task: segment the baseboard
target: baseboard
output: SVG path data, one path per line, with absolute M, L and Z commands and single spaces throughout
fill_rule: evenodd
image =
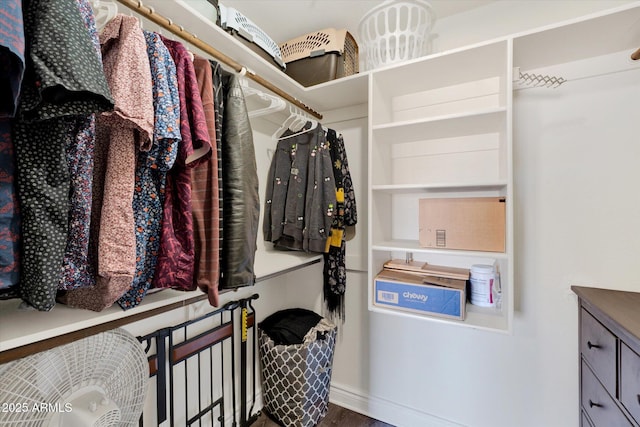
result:
M 368 396 L 347 386 L 332 383 L 330 391 L 330 401 L 335 404 L 389 424 L 399 427 L 464 427 L 463 425 L 419 410 L 408 406 L 403 405 L 384 399 L 372 396 Z

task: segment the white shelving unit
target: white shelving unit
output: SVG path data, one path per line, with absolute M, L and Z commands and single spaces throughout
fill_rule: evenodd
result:
M 514 311 L 514 201 L 512 147 L 513 90 L 515 66 L 525 72 L 553 75 L 556 70 L 573 74 L 556 76 L 570 80 L 638 68 L 639 64 L 629 59 L 629 55 L 640 47 L 640 1 L 618 8 L 476 45 L 438 54 L 370 72 L 369 91 L 368 193 L 369 197 L 369 310 L 426 321 L 452 323 L 468 327 L 508 333 L 512 330 Z M 414 259 L 432 264 L 468 268 L 474 264 L 495 264 L 500 272 L 503 296 L 501 309 L 479 307 L 467 303 L 465 321 L 449 320 L 374 305 L 373 280 L 388 259 L 405 259 L 408 252 Z M 419 243 L 418 200 L 432 197 L 506 197 L 506 250 L 501 253 L 446 250 L 421 247 Z
M 511 44 L 508 39 L 454 51 L 371 72 L 369 87 L 369 225 L 370 246 L 369 267 L 369 308 L 374 311 L 431 321 L 448 322 L 484 329 L 509 332 L 513 313 L 513 241 L 511 107 L 512 79 Z M 405 259 L 407 253 L 413 254 L 414 260 L 447 266 L 469 268 L 474 264 L 495 264 L 500 272 L 504 299 L 500 309 L 477 307 L 467 303 L 465 320 L 443 320 L 432 316 L 410 313 L 374 304 L 373 282 L 375 277 L 388 259 Z M 421 247 L 418 240 L 419 229 L 418 210 L 419 199 L 437 197 L 499 197 L 507 198 L 506 251 L 500 253 L 447 250 Z

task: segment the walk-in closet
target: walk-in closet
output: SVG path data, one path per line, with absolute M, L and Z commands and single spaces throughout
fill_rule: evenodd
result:
M 188 106 L 192 151 L 176 153 L 181 172 L 162 172 L 172 154 L 170 130 L 164 129 L 167 152 L 151 152 L 149 173 L 167 173 L 169 192 L 191 181 L 198 213 L 186 215 L 178 199 L 161 221 L 170 221 L 178 253 L 143 240 L 165 270 L 181 262 L 175 254 L 194 250 L 216 265 L 162 278 L 148 277 L 133 232 L 127 242 L 120 236 L 121 215 L 97 217 L 116 250 L 95 276 L 111 290 L 119 280 L 127 284 L 117 296 L 97 303 L 72 286 L 48 283 L 46 267 L 30 277 L 7 274 L 10 259 L 0 259 L 0 379 L 0 425 L 86 425 L 86 418 L 114 425 L 126 418 L 145 426 L 249 426 L 265 413 L 274 397 L 265 378 L 266 318 L 290 309 L 316 313 L 314 340 L 331 346 L 328 365 L 313 372 L 325 383 L 333 418 L 347 410 L 396 427 L 599 427 L 640 425 L 640 278 L 636 269 L 640 258 L 640 147 L 636 125 L 640 111 L 640 2 L 625 0 L 459 0 L 405 1 L 430 7 L 425 52 L 405 60 L 372 64 L 367 37 L 382 27 L 366 28 L 366 14 L 404 0 L 64 0 L 64 4 L 84 4 L 100 29 L 117 19 L 147 35 L 138 40 L 153 58 L 149 45 L 161 41 L 207 69 L 211 83 L 201 105 L 207 124 Z M 36 177 L 54 148 L 34 150 L 58 132 L 32 124 L 19 95 L 29 91 L 1 80 L 3 109 L 15 101 L 15 112 L 0 111 L 0 143 L 17 134 L 5 125 L 20 116 L 16 168 L 25 172 L 14 179 L 25 198 L 22 224 L 40 224 L 38 206 L 68 195 L 54 184 L 45 197 L 28 186 L 38 180 L 59 183 L 56 169 Z M 318 82 L 309 69 L 298 71 L 252 47 L 251 37 L 220 24 L 220 5 L 249 19 L 284 51 L 299 36 L 334 27 L 340 42 L 339 61 L 356 58 L 358 64 Z M 114 148 L 140 151 L 155 140 L 152 97 L 145 101 L 130 77 L 121 84 L 132 104 L 147 104 L 149 117 L 130 117 L 124 107 L 97 122 L 134 141 Z M 63 4 L 32 8 L 45 0 L 0 0 L 0 29 L 12 28 L 17 6 L 27 20 Z M 110 112 L 109 84 L 97 78 L 68 107 Z M 64 61 L 77 62 L 91 74 L 100 66 L 85 60 L 97 45 L 74 49 L 56 46 L 65 56 L 37 65 L 56 74 Z M 22 264 L 57 256 L 35 226 L 20 257 Z M 39 39 L 41 46 L 57 43 L 74 21 L 37 18 L 51 26 L 52 40 Z M 216 69 L 219 73 L 226 111 L 245 111 L 217 124 Z M 0 54 L 36 49 L 0 32 Z M 312 393 L 300 383 L 302 412 L 315 418 Z M 15 223 L 6 222 L 0 211 L 0 245 L 10 241 Z M 486 294 L 478 294 L 477 279 L 486 267 L 492 283 Z M 136 192 L 143 177 L 136 175 L 130 190 L 107 186 L 104 195 Z M 222 168 L 237 169 L 226 184 L 213 167 L 210 157 Z M 162 208 L 152 190 L 144 206 L 139 212 Z M 164 117 L 184 133 L 184 125 L 168 106 Z M 224 131 L 235 136 L 216 152 L 216 135 Z M 451 229 L 426 226 L 435 211 Z M 108 169 L 103 174 L 134 174 L 135 160 L 125 169 Z M 29 73 L 4 57 L 0 69 Z M 156 226 L 131 214 L 132 229 Z M 40 119 L 70 100 L 56 97 Z M 36 103 L 39 80 L 33 80 L 33 90 L 21 99 Z M 119 197 L 99 199 L 119 213 Z M 482 232 L 470 240 L 454 231 L 475 229 Z M 203 278 L 207 268 L 216 269 L 216 285 Z M 209 162 L 197 178 L 188 165 Z M 143 358 L 143 364 L 128 361 L 131 347 Z M 0 190 L 11 181 L 1 163 Z M 192 220 L 196 231 L 189 244 L 184 231 Z M 11 292 L 5 278 L 30 290 Z M 212 209 L 226 222 L 205 222 Z M 197 179 L 216 181 L 216 187 L 198 187 Z M 214 209 L 204 192 L 220 194 Z M 323 49 L 308 57 L 317 61 L 328 57 Z M 486 213 L 496 222 L 475 226 Z M 493 203 L 488 206 L 454 205 L 479 201 Z M 156 101 L 169 93 L 156 87 Z M 75 378 L 63 365 L 79 368 Z M 293 425 L 317 425 L 306 418 Z M 132 54 L 130 72 L 140 57 Z M 222 193 L 234 199 L 223 206 Z

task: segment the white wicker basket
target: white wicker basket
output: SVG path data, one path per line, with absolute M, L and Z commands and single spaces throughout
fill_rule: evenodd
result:
M 431 45 L 431 37 L 430 33 L 435 23 L 436 17 L 429 3 L 423 0 L 388 0 L 372 9 L 361 19 L 359 27 L 360 47 L 364 52 L 365 66 L 368 70 L 422 56 L 430 53 Z
M 220 10 L 221 24 L 224 29 L 233 29 L 242 37 L 258 46 L 273 58 L 274 61 L 283 69 L 286 67 L 281 54 L 280 47 L 268 35 L 249 19 L 236 9 L 219 4 Z

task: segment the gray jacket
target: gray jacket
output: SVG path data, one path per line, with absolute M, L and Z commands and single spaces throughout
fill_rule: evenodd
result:
M 274 243 L 277 248 L 323 253 L 325 249 L 336 207 L 335 184 L 330 154 L 323 129 L 319 125 L 312 130 L 278 141 L 275 153 L 270 167 L 267 184 L 263 229 L 264 239 Z M 285 137 L 294 134 L 288 130 L 281 137 Z

